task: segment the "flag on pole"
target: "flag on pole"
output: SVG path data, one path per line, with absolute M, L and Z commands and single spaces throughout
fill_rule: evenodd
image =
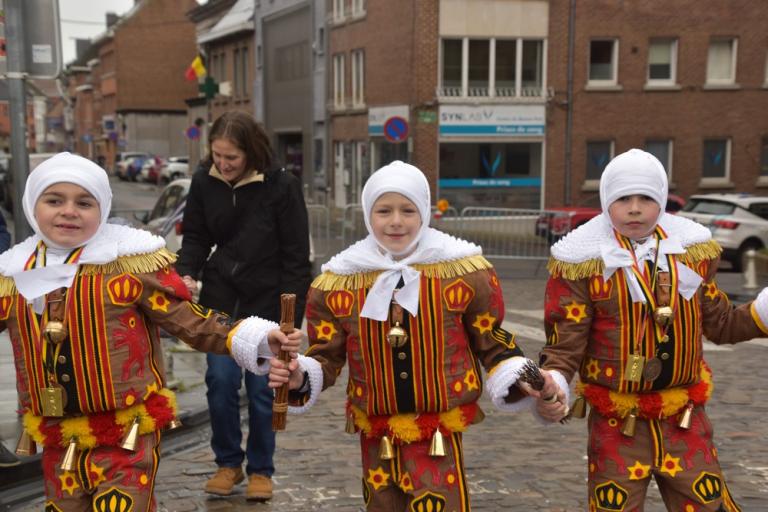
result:
M 185 73 L 185 78 L 190 81 L 194 81 L 201 77 L 206 75 L 206 69 L 204 65 L 203 61 L 200 55 L 197 55 L 187 69 Z

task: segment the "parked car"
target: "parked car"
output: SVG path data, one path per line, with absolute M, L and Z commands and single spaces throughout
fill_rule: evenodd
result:
M 579 205 L 549 208 L 546 213 L 537 218 L 535 230 L 536 235 L 547 238 L 550 243 L 554 243 L 571 230 L 580 226 L 598 215 L 602 212 L 599 197 L 596 195 Z M 669 193 L 666 208 L 667 213 L 675 213 L 681 210 L 686 203 L 682 197 Z
M 165 159 L 157 156 L 153 156 L 145 160 L 141 168 L 139 175 L 139 181 L 153 183 L 157 184 L 160 176 L 160 168 L 165 163 Z
M 115 173 L 119 179 L 123 180 L 136 181 L 144 163 L 151 156 L 146 153 L 135 153 L 121 153 L 122 156 L 116 163 Z
M 174 157 L 169 157 L 165 163 L 160 167 L 160 179 L 165 183 L 184 177 L 191 177 L 189 170 L 188 157 L 184 156 L 176 156 Z
M 679 214 L 706 226 L 711 230 L 713 237 L 723 248 L 722 259 L 730 262 L 734 271 L 743 271 L 745 264 L 745 253 L 751 249 L 757 250 L 768 246 L 768 197 L 760 197 L 747 194 L 725 194 L 713 193 L 692 196 Z

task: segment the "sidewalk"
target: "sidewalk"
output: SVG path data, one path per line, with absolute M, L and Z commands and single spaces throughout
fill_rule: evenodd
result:
M 208 414 L 204 377 L 206 365 L 205 354 L 194 351 L 182 343 L 177 343 L 169 339 L 164 339 L 164 346 L 173 366 L 168 369 L 169 379 L 176 389 L 182 427 L 164 434 L 169 437 L 182 433 L 208 422 Z M 547 278 L 545 264 L 541 262 L 510 260 L 500 261 L 493 261 L 499 275 L 509 307 L 530 307 L 533 311 L 543 307 L 544 286 Z M 16 411 L 17 406 L 15 372 L 11 347 L 6 331 L 0 334 L 0 437 L 9 450 L 14 450 L 21 430 Z M 0 493 L 4 489 L 26 481 L 34 481 L 40 479 L 40 453 L 34 456 L 22 458 L 22 465 L 10 468 L 0 468 Z M 743 303 L 755 297 L 766 283 L 760 283 L 761 287 L 754 290 L 743 289 L 744 279 L 743 274 L 724 271 L 718 274 L 718 283 L 734 303 Z

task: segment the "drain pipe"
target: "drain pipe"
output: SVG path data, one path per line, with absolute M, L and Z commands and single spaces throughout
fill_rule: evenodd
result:
M 567 206 L 571 204 L 571 189 L 572 179 L 571 175 L 572 167 L 571 163 L 572 149 L 573 100 L 574 49 L 575 41 L 575 16 L 576 0 L 570 0 L 568 28 L 567 76 L 567 104 L 566 121 L 565 144 L 564 189 L 564 199 L 563 204 Z

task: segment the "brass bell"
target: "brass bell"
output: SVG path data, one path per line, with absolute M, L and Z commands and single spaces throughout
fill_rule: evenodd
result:
M 69 444 L 62 460 L 61 467 L 62 471 L 72 471 L 76 468 L 77 464 L 77 438 L 73 436 L 70 439 Z
M 429 455 L 433 457 L 442 457 L 446 455 L 443 435 L 438 427 L 435 432 L 432 438 L 430 447 L 429 451 Z
M 572 405 L 570 411 L 570 416 L 577 418 L 585 418 L 586 414 L 587 403 L 583 395 L 577 396 Z
M 168 423 L 167 428 L 169 430 L 173 430 L 179 428 L 183 425 L 179 418 L 175 417 Z
M 353 434 L 356 432 L 356 428 L 353 414 L 351 413 L 347 415 L 346 419 L 345 432 L 349 434 Z
M 687 430 L 690 429 L 692 421 L 692 417 L 694 406 L 693 402 L 689 401 L 680 417 L 678 424 L 679 428 Z
M 656 322 L 662 327 L 667 327 L 672 320 L 673 312 L 672 308 L 668 306 L 664 306 L 656 309 L 653 314 Z
M 620 432 L 627 437 L 634 437 L 636 429 L 637 413 L 637 409 L 633 408 L 625 420 Z
M 394 459 L 394 450 L 391 441 L 387 435 L 383 435 L 381 439 L 380 444 L 379 451 L 378 455 L 380 460 L 390 460 Z
M 48 321 L 45 326 L 44 331 L 44 335 L 47 341 L 51 343 L 58 344 L 62 342 L 67 338 L 68 334 L 67 330 L 63 322 L 59 321 Z
M 408 335 L 399 322 L 395 322 L 395 325 L 391 326 L 387 338 L 391 346 L 397 348 L 402 347 L 406 343 L 408 339 Z
M 36 444 L 25 429 L 21 434 L 16 447 L 15 451 L 16 455 L 25 456 L 30 456 L 36 454 Z
M 136 416 L 127 434 L 123 440 L 120 446 L 124 449 L 131 451 L 135 451 L 138 443 L 139 432 L 140 418 L 139 416 Z

